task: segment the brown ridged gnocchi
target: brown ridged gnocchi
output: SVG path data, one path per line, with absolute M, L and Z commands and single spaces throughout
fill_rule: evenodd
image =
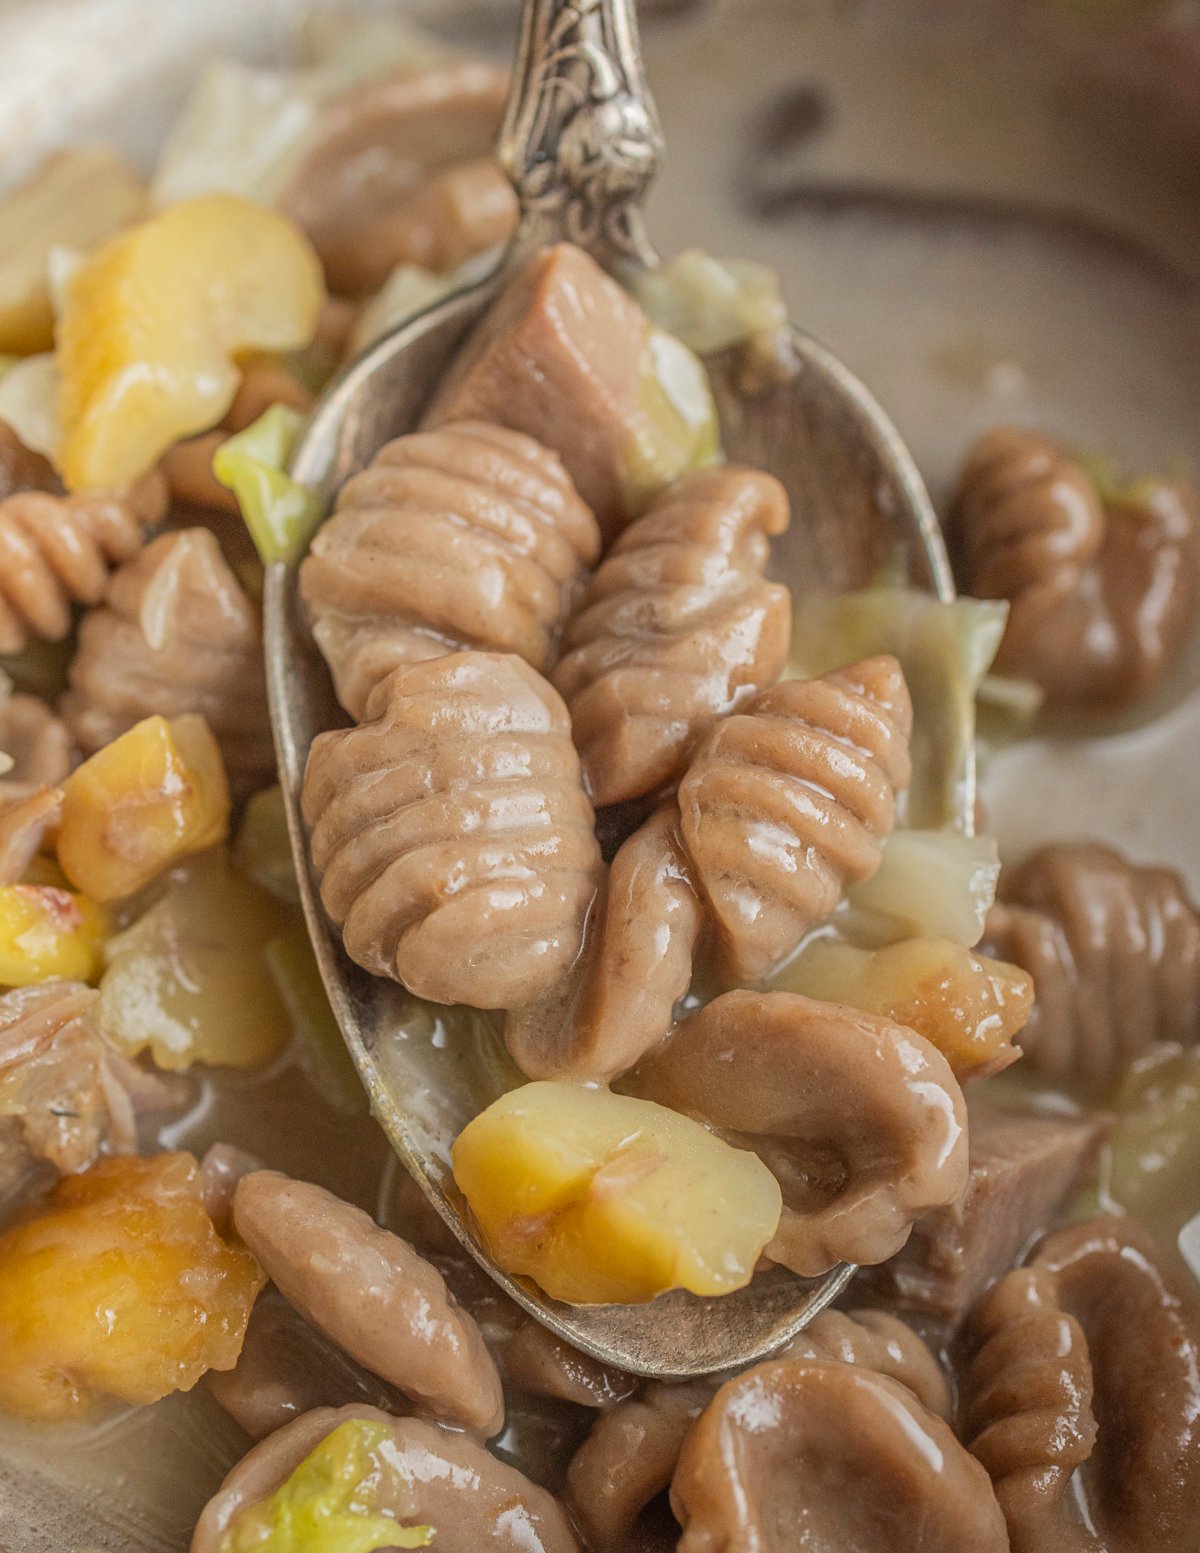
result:
M 321 734 L 313 741 L 302 793 L 325 909 L 342 930 L 347 953 L 369 971 L 398 980 L 418 995 L 436 1001 L 505 1009 L 537 1001 L 556 985 L 580 952 L 586 918 L 602 878 L 592 810 L 582 785 L 566 710 L 548 682 L 516 656 L 465 651 L 398 668 L 378 686 L 358 728 Z
M 656 1497 L 668 1488 L 692 1425 L 720 1388 L 720 1379 L 711 1377 L 680 1384 L 655 1382 L 644 1385 L 637 1394 L 605 1410 L 573 1458 L 568 1473 L 568 1500 L 591 1545 L 605 1553 L 622 1553 L 641 1515 Z M 927 1344 L 900 1319 L 882 1311 L 826 1311 L 819 1314 L 786 1348 L 779 1357 L 839 1361 L 885 1375 L 906 1387 L 929 1411 L 943 1418 L 949 1416 L 949 1388 L 941 1366 Z
M 923 1038 L 885 1019 L 788 993 L 739 990 L 723 994 L 685 1019 L 624 1081 L 630 1092 L 705 1122 L 735 1146 L 755 1151 L 776 1177 L 784 1198 L 778 1232 L 764 1254 L 804 1276 L 819 1276 L 842 1260 L 862 1265 L 881 1263 L 902 1248 L 917 1217 L 957 1200 L 967 1178 L 966 1103 L 945 1059 Z
M 412 265 L 440 273 L 451 272 L 471 257 L 508 240 L 516 224 L 517 204 L 512 186 L 491 154 L 456 163 L 434 172 L 392 204 L 368 214 L 347 231 L 326 237 L 321 255 L 331 288 L 346 296 L 363 297 L 379 290 L 397 266 Z
M 695 880 L 715 921 L 723 967 L 733 981 L 756 980 L 793 949 L 808 928 L 831 913 L 846 885 L 869 877 L 880 864 L 880 844 L 894 824 L 896 794 L 910 782 L 911 703 L 899 662 L 881 655 L 815 679 L 786 681 L 760 694 L 740 712 L 718 724 L 698 746 L 678 791 L 683 839 L 692 861 Z
M 1076 1323 L 1086 1339 L 1092 1374 L 1092 1408 L 1096 1422 L 1095 1445 L 1076 1466 L 1073 1495 L 1096 1539 L 1080 1536 L 1082 1548 L 1098 1546 L 1127 1553 L 1192 1553 L 1200 1517 L 1200 1307 L 1192 1279 L 1178 1280 L 1167 1270 L 1150 1234 L 1129 1218 L 1104 1216 L 1054 1230 L 1039 1246 L 1031 1266 L 1052 1278 L 1058 1304 Z
M 1018 1037 L 1027 1065 L 1046 1076 L 1094 1087 L 1118 1076 L 1133 1061 L 1157 1043 L 1193 1045 L 1200 1040 L 1200 913 L 1189 899 L 1181 877 L 1171 869 L 1136 865 L 1111 848 L 1094 843 L 1060 843 L 1044 847 L 1001 877 L 1001 902 L 989 912 L 985 941 L 991 952 L 1022 967 L 1034 978 L 1035 1000 L 1030 1019 Z
M 785 664 L 790 639 L 791 603 L 788 589 L 764 580 L 771 536 L 784 532 L 790 519 L 786 494 L 775 478 L 756 470 L 726 466 L 686 476 L 668 488 L 647 514 L 622 532 L 593 576 L 564 632 L 562 656 L 551 677 L 568 704 L 589 790 L 598 807 L 652 794 L 677 778 L 697 737 L 756 692 L 773 683 Z
M 330 667 L 340 701 L 353 717 L 361 717 L 372 688 L 396 666 L 467 648 L 517 653 L 538 670 L 547 670 L 555 655 L 560 630 L 579 579 L 599 555 L 600 537 L 594 518 L 579 498 L 558 457 L 526 435 L 482 422 L 463 422 L 393 440 L 340 493 L 335 514 L 321 527 L 300 570 L 300 586 L 315 638 Z
M 166 488 L 161 476 L 152 472 L 128 492 L 78 492 L 66 496 L 43 490 L 19 490 L 0 500 L 0 652 L 16 653 L 33 640 L 61 640 L 71 630 L 73 605 L 96 605 L 103 597 L 112 569 L 138 555 L 147 533 L 166 513 Z
M 259 616 L 224 559 L 211 531 L 197 528 L 161 535 L 111 578 L 105 605 L 89 612 L 81 622 L 78 647 L 69 671 L 70 688 L 60 704 L 63 717 L 84 754 L 92 754 L 149 715 L 202 714 L 220 744 L 232 788 L 244 794 L 271 781 L 276 766 L 268 719 Z
M 70 772 L 74 751 L 70 734 L 61 719 L 38 697 L 21 693 L 4 694 L 0 688 L 0 750 L 11 763 L 0 776 L 0 805 L 24 800 L 41 788 L 60 784 Z
M 1093 1376 L 1086 1338 L 1078 1322 L 1059 1307 L 1054 1277 L 1044 1270 L 1028 1268 L 1011 1271 L 980 1300 L 970 1315 L 967 1332 L 967 1355 L 960 1379 L 960 1435 L 989 1473 L 1007 1523 L 1013 1553 L 1042 1553 L 1048 1548 L 1070 1545 L 1073 1513 L 1063 1500 L 1076 1467 L 1092 1454 L 1098 1429 L 1092 1407 Z
M 684 1528 L 678 1553 L 707 1553 L 736 1548 L 762 1553 L 843 1553 L 850 1549 L 895 1553 L 1009 1553 L 1004 1519 L 984 1469 L 957 1441 L 947 1424 L 923 1408 L 903 1385 L 859 1366 L 832 1361 L 789 1358 L 758 1365 L 725 1383 L 688 1434 L 671 1486 L 671 1506 Z
M 583 954 L 562 986 L 543 1002 L 509 1012 L 504 1039 L 515 1062 L 529 1078 L 611 1078 L 628 1069 L 670 1031 L 676 1005 L 690 986 L 694 952 L 704 926 L 704 912 L 690 879 L 689 865 L 679 838 L 677 805 L 667 802 L 620 847 L 607 874 Z
M 1005 426 L 987 433 L 969 453 L 947 523 L 947 535 L 962 587 L 976 596 L 1009 600 L 1009 620 L 996 662 L 1002 672 L 1034 681 L 1054 706 L 1106 709 L 1124 706 L 1147 695 L 1174 663 L 1194 620 L 1200 592 L 1200 514 L 1195 493 L 1188 485 L 1146 480 L 1120 493 L 1106 494 L 1083 465 L 1052 439 L 1030 431 Z

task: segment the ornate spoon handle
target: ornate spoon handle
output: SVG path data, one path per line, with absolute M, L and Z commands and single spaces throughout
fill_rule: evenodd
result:
M 525 0 L 514 76 L 497 153 L 521 200 L 522 218 L 517 243 L 522 251 L 564 238 L 587 249 L 606 267 L 622 262 L 654 263 L 654 255 L 645 232 L 641 203 L 656 174 L 663 150 L 661 129 L 643 69 L 634 0 Z

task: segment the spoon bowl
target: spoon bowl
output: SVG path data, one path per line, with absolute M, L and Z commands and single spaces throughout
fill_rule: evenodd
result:
M 559 1336 L 601 1361 L 640 1375 L 680 1379 L 738 1367 L 773 1353 L 839 1294 L 855 1270 L 846 1264 L 815 1280 L 772 1267 L 736 1294 L 705 1299 L 677 1290 L 645 1306 L 568 1306 L 497 1267 L 479 1240 L 450 1171 L 449 1144 L 474 1115 L 520 1080 L 485 1014 L 433 1007 L 352 964 L 322 910 L 299 801 L 308 750 L 315 733 L 347 722 L 303 619 L 293 565 L 269 567 L 263 605 L 269 696 L 283 792 L 305 914 L 331 1007 L 379 1121 L 396 1152 L 463 1245 L 513 1299 Z M 385 442 L 416 427 L 433 385 L 524 258 L 548 242 L 573 240 L 615 272 L 657 262 L 642 225 L 640 201 L 657 165 L 661 145 L 654 109 L 643 79 L 632 0 L 528 0 L 499 155 L 521 199 L 522 218 L 513 245 L 492 273 L 401 325 L 347 368 L 319 401 L 292 459 L 292 473 L 327 505 Z M 798 593 L 862 587 L 884 568 L 946 601 L 955 595 L 938 524 L 920 476 L 894 428 L 864 386 L 828 351 L 796 329 L 770 370 L 750 370 L 748 352 L 734 348 L 708 361 L 728 456 L 774 473 L 788 489 L 796 518 L 776 553 L 773 572 Z M 972 772 L 959 783 L 966 805 L 973 805 Z

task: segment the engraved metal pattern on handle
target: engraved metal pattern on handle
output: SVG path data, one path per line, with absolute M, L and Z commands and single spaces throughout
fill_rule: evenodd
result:
M 523 253 L 551 241 L 566 240 L 584 248 L 609 269 L 623 260 L 652 265 L 656 257 L 645 230 L 641 204 L 656 175 L 664 150 L 662 133 L 642 62 L 634 0 L 525 0 L 512 86 L 498 148 L 498 158 L 518 193 L 523 213 L 516 246 Z

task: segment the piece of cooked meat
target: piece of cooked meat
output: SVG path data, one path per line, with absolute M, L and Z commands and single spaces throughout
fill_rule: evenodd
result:
M 710 463 L 715 453 L 715 414 L 703 372 L 696 361 L 672 361 L 667 372 L 696 374 L 684 407 L 662 387 L 662 352 L 683 350 L 655 329 L 635 301 L 582 249 L 563 242 L 534 255 L 508 284 L 442 379 L 424 418 L 429 427 L 463 419 L 492 421 L 530 435 L 559 454 L 581 496 L 597 517 L 606 544 L 662 489 L 705 457 Z
M 903 1308 L 957 1323 L 982 1291 L 1017 1262 L 1028 1244 L 1053 1218 L 1075 1186 L 1106 1130 L 1107 1120 L 1097 1117 L 1071 1117 L 1006 1110 L 976 1102 L 969 1113 L 969 1177 L 957 1200 L 919 1220 L 905 1249 L 888 1263 L 864 1275 L 871 1288 Z

